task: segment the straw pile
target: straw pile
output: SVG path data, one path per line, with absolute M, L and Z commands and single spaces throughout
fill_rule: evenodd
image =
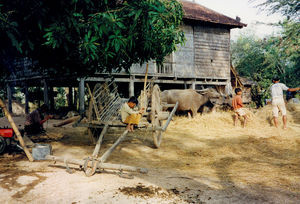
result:
M 221 187 L 220 182 L 230 183 L 257 184 L 264 186 L 280 186 L 294 192 L 300 193 L 300 186 L 293 181 L 300 182 L 299 177 L 300 168 L 299 164 L 300 160 L 299 156 L 300 152 L 299 146 L 300 142 L 300 122 L 299 118 L 300 112 L 300 105 L 292 104 L 287 104 L 288 130 L 282 130 L 282 121 L 279 117 L 280 128 L 275 128 L 272 123 L 272 108 L 270 105 L 257 110 L 251 110 L 250 119 L 245 129 L 242 126 L 243 118 L 236 128 L 233 123 L 234 112 L 216 112 L 200 115 L 200 114 L 191 119 L 184 117 L 175 117 L 173 123 L 171 123 L 165 137 L 163 146 L 167 148 L 170 155 L 175 154 L 181 160 L 172 165 L 191 173 L 209 177 L 218 180 L 215 187 Z M 170 150 L 177 146 L 176 153 Z M 185 163 L 189 164 L 187 167 Z
M 189 119 L 183 116 L 181 117 L 175 117 L 174 121 L 172 126 L 180 126 L 184 128 L 191 129 L 199 129 L 204 130 L 206 129 L 210 131 L 218 129 L 221 130 L 230 129 L 234 129 L 233 122 L 234 114 L 231 110 L 226 112 L 214 112 L 201 115 L 199 113 L 195 118 Z M 258 129 L 264 129 L 269 127 L 273 127 L 272 118 L 273 118 L 272 113 L 272 105 L 268 105 L 258 110 L 252 110 L 246 109 L 247 115 L 249 120 L 246 128 L 249 129 L 253 128 Z M 300 124 L 300 104 L 287 104 L 287 112 L 288 124 Z M 240 123 L 244 122 L 242 117 L 239 118 Z M 281 124 L 281 118 L 279 118 L 279 124 Z

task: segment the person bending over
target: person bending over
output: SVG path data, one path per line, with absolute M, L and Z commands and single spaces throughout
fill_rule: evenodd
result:
M 24 130 L 27 135 L 38 134 L 44 132 L 43 125 L 47 120 L 53 117 L 52 115 L 48 115 L 44 116 L 48 111 L 48 108 L 46 104 L 44 104 L 39 108 L 38 108 L 26 116 L 26 120 L 24 126 Z
M 246 113 L 243 107 L 244 107 L 243 102 L 241 97 L 242 93 L 242 90 L 240 88 L 236 88 L 235 91 L 236 95 L 234 97 L 232 101 L 232 105 L 235 113 L 234 120 L 234 124 L 236 127 L 237 123 L 238 116 L 240 116 L 244 117 L 244 120 L 243 127 L 245 127 L 247 122 L 247 118 Z
M 123 123 L 127 124 L 127 125 L 126 129 L 130 132 L 132 132 L 134 128 L 134 125 L 138 125 L 139 122 L 144 111 L 143 107 L 141 110 L 137 111 L 135 109 L 138 104 L 138 101 L 136 97 L 132 96 L 127 102 L 123 104 L 120 110 L 121 115 L 121 119 Z

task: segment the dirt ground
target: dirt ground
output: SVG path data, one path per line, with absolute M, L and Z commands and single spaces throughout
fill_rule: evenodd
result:
M 139 130 L 129 134 L 127 138 L 117 148 L 106 162 L 148 168 L 149 174 L 143 174 L 134 172 L 127 175 L 133 175 L 133 179 L 120 177 L 120 172 L 103 170 L 90 177 L 86 177 L 84 172 L 80 170 L 79 166 L 69 165 L 76 170 L 73 174 L 67 173 L 63 163 L 46 161 L 39 161 L 29 162 L 25 155 L 21 153 L 16 154 L 6 153 L 0 156 L 0 203 L 165 203 L 299 203 L 300 197 L 300 105 L 288 105 L 288 129 L 276 128 L 271 125 L 271 107 L 267 106 L 259 110 L 254 110 L 250 116 L 250 120 L 246 128 L 233 126 L 232 112 L 216 112 L 197 116 L 191 120 L 185 117 L 175 117 L 165 134 L 160 149 L 154 149 L 151 135 Z M 59 128 L 51 127 L 58 120 L 50 120 L 45 126 L 48 133 L 53 136 L 52 140 L 40 141 L 44 143 L 51 143 L 53 150 L 53 155 L 70 158 L 83 159 L 92 154 L 94 147 L 90 142 L 85 128 L 74 128 L 70 125 Z M 100 154 L 104 152 L 117 138 L 121 134 L 121 130 L 110 130 L 104 139 Z M 15 117 L 16 124 L 23 124 L 25 117 Z M 0 128 L 7 124 L 5 118 L 0 118 Z

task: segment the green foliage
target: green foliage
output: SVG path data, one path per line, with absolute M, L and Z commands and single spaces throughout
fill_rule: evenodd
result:
M 232 62 L 238 71 L 240 75 L 248 77 L 257 82 L 257 85 L 252 90 L 253 100 L 256 102 L 257 106 L 261 106 L 264 99 L 270 97 L 268 90 L 272 82 L 272 77 L 276 75 L 280 76 L 282 82 L 291 87 L 295 87 L 299 86 L 300 70 L 300 55 L 299 51 L 300 29 L 299 23 L 298 23 L 287 20 L 279 24 L 282 28 L 282 32 L 280 36 L 273 36 L 262 39 L 257 38 L 252 35 L 242 35 L 236 41 L 232 43 L 231 56 L 232 54 Z
M 59 109 L 61 107 L 65 107 L 66 103 L 66 93 L 64 88 L 62 87 L 58 87 L 57 90 L 57 94 L 55 98 L 55 109 Z
M 300 1 L 298 0 L 264 0 L 263 2 L 257 5 L 257 7 L 259 7 L 264 10 L 266 10 L 271 14 L 276 13 L 280 13 L 283 15 L 289 17 L 287 18 L 292 18 L 299 21 L 299 17 L 300 11 L 299 13 L 300 7 Z M 255 2 L 258 0 L 250 0 L 250 2 Z
M 133 63 L 143 63 L 153 59 L 161 63 L 164 57 L 176 50 L 176 45 L 184 41 L 183 31 L 179 29 L 183 15 L 182 5 L 175 0 L 129 0 L 125 1 L 119 0 L 86 0 L 82 1 L 72 0 L 61 1 L 57 0 L 36 1 L 10 0 L 3 0 L 1 4 L 0 25 L 0 69 L 7 66 L 11 56 L 28 57 L 39 62 L 39 66 L 44 68 L 50 73 L 60 73 L 76 75 L 86 75 L 104 71 L 119 71 L 123 69 L 128 70 Z

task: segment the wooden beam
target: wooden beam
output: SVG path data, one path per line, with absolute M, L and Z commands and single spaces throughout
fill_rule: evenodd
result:
M 166 130 L 171 120 L 177 109 L 179 104 L 178 101 L 177 101 L 175 106 L 170 114 L 168 119 L 163 128 L 162 129 L 163 132 Z
M 9 113 L 12 113 L 12 88 L 10 84 L 8 82 L 7 86 L 7 90 L 8 104 L 8 109 Z
M 97 158 L 99 153 L 99 151 L 101 147 L 101 145 L 103 138 L 107 131 L 109 126 L 106 124 L 101 132 L 101 133 L 99 137 L 96 145 L 92 156 L 93 158 Z
M 79 89 L 79 113 L 81 114 L 85 112 L 84 99 L 84 94 L 85 96 L 84 89 L 85 89 L 84 80 L 83 78 L 80 78 L 79 87 L 78 91 Z
M 68 87 L 68 93 L 69 91 L 68 96 L 68 106 L 71 107 L 73 106 L 73 89 L 70 85 L 70 87 Z
M 25 113 L 28 114 L 29 112 L 29 98 L 28 87 L 26 83 L 24 88 L 25 102 Z
M 46 104 L 49 109 L 49 101 L 48 88 L 48 84 L 46 80 L 47 79 L 43 79 L 43 85 L 44 91 L 43 89 L 44 97 L 44 104 Z
M 53 88 L 55 88 L 51 86 L 50 88 L 49 86 L 49 97 L 50 107 L 50 111 L 54 111 L 55 105 L 54 97 L 54 93 Z
M 74 116 L 72 117 L 67 119 L 62 121 L 62 122 L 55 124 L 53 124 L 53 127 L 60 127 L 71 123 L 76 121 L 81 117 L 79 116 Z
M 102 163 L 104 163 L 110 155 L 115 148 L 122 142 L 128 133 L 128 130 L 125 130 L 123 133 L 113 145 L 103 154 L 99 160 Z
M 104 169 L 121 170 L 130 171 L 144 173 L 148 173 L 148 169 L 144 168 L 128 166 L 128 165 L 117 164 L 107 163 L 98 163 L 98 169 Z M 48 155 L 47 154 L 46 159 L 49 160 L 56 161 L 73 164 L 77 165 L 84 166 L 85 162 L 85 160 L 71 159 L 67 159 L 65 158 Z M 88 163 L 88 166 L 92 168 L 91 164 Z
M 135 77 L 134 76 L 130 76 L 129 87 L 129 97 L 134 96 L 134 79 Z
M 16 125 L 13 120 L 11 115 L 8 110 L 7 110 L 5 105 L 3 101 L 0 98 L 0 106 L 4 112 L 10 124 L 13 129 L 15 134 L 16 134 L 17 138 L 18 139 L 20 144 L 29 160 L 30 162 L 34 161 L 34 160 L 31 154 L 27 148 L 24 142 L 20 132 L 19 131 Z

